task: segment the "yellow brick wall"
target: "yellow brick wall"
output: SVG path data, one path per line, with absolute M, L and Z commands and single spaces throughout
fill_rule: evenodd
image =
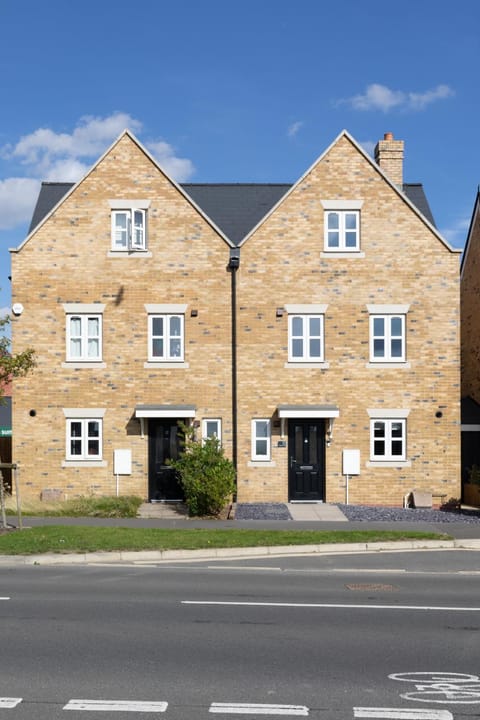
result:
M 242 247 L 238 283 L 238 315 L 239 441 L 238 500 L 286 501 L 288 497 L 288 447 L 277 447 L 281 432 L 276 411 L 279 404 L 330 404 L 338 406 L 340 416 L 335 420 L 332 443 L 326 450 L 326 501 L 344 501 L 345 493 L 342 472 L 342 448 L 359 448 L 361 455 L 361 475 L 351 479 L 349 498 L 351 503 L 374 503 L 401 504 L 405 493 L 413 488 L 426 489 L 450 498 L 460 496 L 459 338 L 458 255 L 450 251 L 358 151 L 346 136 L 341 138 Z M 325 319 L 325 361 L 329 363 L 329 369 L 285 368 L 288 357 L 288 316 L 276 318 L 276 308 L 289 304 L 328 304 Z M 366 368 L 369 361 L 369 317 L 366 304 L 410 304 L 406 325 L 407 368 Z M 370 420 L 366 410 L 383 408 L 410 409 L 407 421 L 407 467 L 370 467 Z M 323 211 L 321 200 L 361 200 L 361 250 L 365 257 L 323 257 Z M 251 467 L 250 425 L 252 418 L 273 418 L 272 463 L 263 467 Z
M 13 348 L 16 352 L 33 345 L 39 361 L 34 372 L 15 383 L 13 414 L 13 456 L 18 464 L 24 496 L 38 497 L 46 488 L 60 488 L 67 497 L 90 492 L 112 494 L 116 488 L 113 472 L 113 451 L 117 448 L 132 448 L 132 476 L 120 477 L 120 492 L 148 496 L 148 436 L 141 437 L 139 420 L 134 417 L 136 404 L 195 404 L 196 418 L 213 417 L 223 419 L 223 445 L 231 455 L 231 347 L 230 276 L 226 269 L 229 247 L 128 135 L 124 135 L 108 154 L 18 252 L 12 254 L 12 303 L 23 303 L 24 313 L 13 321 Z M 173 369 L 147 368 L 147 316 L 144 303 L 176 303 L 188 305 L 185 315 L 185 360 L 190 367 Z M 103 369 L 64 367 L 66 356 L 66 321 L 63 303 L 103 303 Z M 104 408 L 103 437 L 103 456 L 107 466 L 96 468 L 61 467 L 65 458 L 66 421 L 62 408 Z M 111 245 L 110 199 L 149 199 L 148 222 L 148 245 L 151 257 L 139 255 L 108 257 Z M 198 317 L 190 317 L 192 308 L 198 311 Z

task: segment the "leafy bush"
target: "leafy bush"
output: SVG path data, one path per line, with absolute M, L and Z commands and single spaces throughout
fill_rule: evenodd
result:
M 224 451 L 216 437 L 208 438 L 202 443 L 195 441 L 192 429 L 183 427 L 185 435 L 184 444 L 184 449 L 177 461 L 172 461 L 172 465 L 179 474 L 179 479 L 184 491 L 189 514 L 195 516 L 216 516 L 220 513 L 235 490 L 235 471 L 232 462 L 224 456 Z

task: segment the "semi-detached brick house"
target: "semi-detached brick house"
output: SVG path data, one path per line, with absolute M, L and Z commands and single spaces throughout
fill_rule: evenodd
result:
M 399 504 L 412 488 L 431 491 L 437 500 L 460 496 L 460 457 L 458 253 L 437 232 L 421 185 L 403 184 L 403 143 L 388 135 L 377 145 L 375 163 L 346 131 L 341 134 L 296 184 L 177 185 L 128 131 L 124 133 L 77 185 L 43 184 L 27 240 L 12 253 L 12 302 L 23 309 L 12 322 L 15 351 L 31 345 L 38 351 L 36 371 L 14 384 L 14 457 L 19 466 L 25 495 L 39 496 L 54 489 L 66 497 L 86 493 L 135 493 L 152 500 L 177 499 L 181 493 L 167 461 L 178 452 L 178 421 L 194 424 L 199 438 L 215 432 L 237 467 L 239 501 L 344 501 L 347 470 L 350 502 Z

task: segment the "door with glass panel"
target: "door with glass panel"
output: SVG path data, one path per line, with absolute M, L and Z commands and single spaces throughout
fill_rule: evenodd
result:
M 184 495 L 178 479 L 178 474 L 171 466 L 169 462 L 178 458 L 180 451 L 180 429 L 176 418 L 149 419 L 149 501 L 180 501 L 184 499 Z
M 324 420 L 301 420 L 289 419 L 289 438 L 288 442 L 289 458 L 289 501 L 323 501 L 325 497 L 325 431 Z

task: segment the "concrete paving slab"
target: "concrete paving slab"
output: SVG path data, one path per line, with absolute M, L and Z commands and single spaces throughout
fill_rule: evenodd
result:
M 288 503 L 288 509 L 293 520 L 296 521 L 325 521 L 348 522 L 347 518 L 337 506 L 324 503 Z

